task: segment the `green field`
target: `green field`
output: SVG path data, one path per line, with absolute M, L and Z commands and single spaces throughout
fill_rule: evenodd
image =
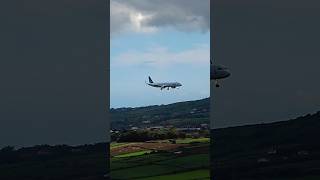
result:
M 120 147 L 129 145 L 130 144 L 136 144 L 134 143 L 118 143 L 114 142 L 110 144 L 110 147 L 111 149 Z
M 209 166 L 209 159 L 208 155 L 194 155 L 183 157 L 177 157 L 167 156 L 163 153 L 162 157 L 158 155 L 154 156 L 150 155 L 144 159 L 140 157 L 136 159 L 133 157 L 129 159 L 126 158 L 122 161 L 118 160 L 112 161 L 111 166 L 111 175 L 112 179 L 144 179 L 142 178 L 151 179 L 162 179 L 170 176 L 183 178 L 189 171 L 194 177 L 203 178 L 208 177 L 209 171 L 208 164 Z
M 130 153 L 119 155 L 115 156 L 115 158 L 122 158 L 131 157 L 144 155 L 153 151 L 147 150 L 145 151 L 141 151 Z
M 184 143 L 189 144 L 189 146 L 180 148 L 174 151 L 181 151 L 181 154 L 177 154 L 173 153 L 173 151 L 152 153 L 149 151 L 140 151 L 132 153 L 122 154 L 112 158 L 111 161 L 111 176 L 113 180 L 136 179 L 154 180 L 171 179 L 183 180 L 194 179 L 209 179 L 209 154 L 208 150 L 209 144 L 207 138 L 200 138 L 198 139 L 188 139 L 180 140 L 176 143 Z
M 210 142 L 210 138 L 187 138 L 185 139 L 180 139 L 176 140 L 176 143 L 181 144 L 186 144 L 199 142 L 200 143 L 208 143 Z
M 157 176 L 148 178 L 144 178 L 140 180 L 196 180 L 209 180 L 210 178 L 210 174 L 208 170 L 206 169 L 200 169 L 202 170 L 197 170 L 188 172 L 184 172 L 170 175 Z

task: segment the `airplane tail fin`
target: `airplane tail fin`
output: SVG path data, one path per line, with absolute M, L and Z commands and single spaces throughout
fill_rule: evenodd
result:
M 149 75 L 148 79 L 149 77 L 149 83 L 153 83 L 153 81 Z

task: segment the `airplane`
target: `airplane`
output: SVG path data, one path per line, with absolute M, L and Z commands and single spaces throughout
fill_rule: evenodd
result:
M 214 80 L 215 81 L 215 85 L 216 87 L 220 87 L 218 80 L 221 79 L 223 79 L 229 77 L 231 74 L 228 68 L 224 66 L 220 65 L 214 65 L 213 66 L 212 61 L 210 61 L 210 80 Z
M 160 88 L 160 90 L 164 90 L 162 89 L 167 88 L 168 91 L 169 89 L 170 88 L 176 88 L 182 86 L 182 84 L 178 82 L 171 82 L 157 83 L 153 82 L 153 81 L 149 75 L 148 79 L 149 77 L 149 83 L 146 82 L 147 85 L 154 87 Z

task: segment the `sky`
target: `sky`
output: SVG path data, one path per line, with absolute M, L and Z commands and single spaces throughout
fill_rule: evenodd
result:
M 118 0 L 111 0 L 111 40 L 110 69 L 111 79 L 110 88 L 111 108 L 126 107 L 135 107 L 159 104 L 167 104 L 179 101 L 195 100 L 209 97 L 210 93 L 209 71 L 210 47 L 210 15 L 209 0 L 196 1 L 192 0 L 132 0 L 128 1 Z M 145 82 L 147 80 L 150 75 L 155 82 L 173 82 L 177 81 L 183 84 L 181 88 L 168 91 L 154 88 L 146 86 Z

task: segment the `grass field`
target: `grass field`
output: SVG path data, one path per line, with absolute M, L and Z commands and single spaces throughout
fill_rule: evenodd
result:
M 162 150 L 164 145 L 168 145 L 169 148 L 165 148 L 166 150 L 156 152 L 155 150 L 148 150 L 142 151 L 138 149 L 134 152 L 127 153 L 114 156 L 111 160 L 111 176 L 113 180 L 136 179 L 154 180 L 171 179 L 183 180 L 194 179 L 209 179 L 209 154 L 208 150 L 209 144 L 207 138 L 200 138 L 198 139 L 189 139 L 177 140 L 177 145 L 171 146 L 172 144 L 165 141 L 157 142 L 160 144 L 152 143 L 152 147 L 158 147 Z M 151 145 L 147 143 L 139 143 L 139 147 L 145 145 L 149 147 Z M 123 144 L 117 147 L 128 148 Z M 183 143 L 183 146 L 178 145 Z M 113 150 L 119 150 L 118 148 Z
M 188 172 L 184 172 L 175 174 L 168 175 L 158 176 L 147 178 L 143 178 L 140 180 L 209 180 L 210 178 L 210 174 L 208 170 L 206 169 L 201 169 L 199 170 L 192 171 Z
M 114 142 L 110 144 L 110 148 L 113 149 L 113 148 L 117 148 L 129 145 L 132 145 L 136 143 L 116 143 Z
M 197 139 L 191 138 L 188 138 L 184 139 L 178 139 L 176 142 L 176 143 L 181 144 L 186 144 L 199 142 L 200 143 L 208 143 L 210 142 L 210 138 L 195 138 Z
M 147 150 L 145 151 L 141 151 L 130 153 L 124 154 L 122 155 L 118 155 L 114 157 L 116 158 L 120 158 L 131 157 L 144 155 L 153 151 Z

